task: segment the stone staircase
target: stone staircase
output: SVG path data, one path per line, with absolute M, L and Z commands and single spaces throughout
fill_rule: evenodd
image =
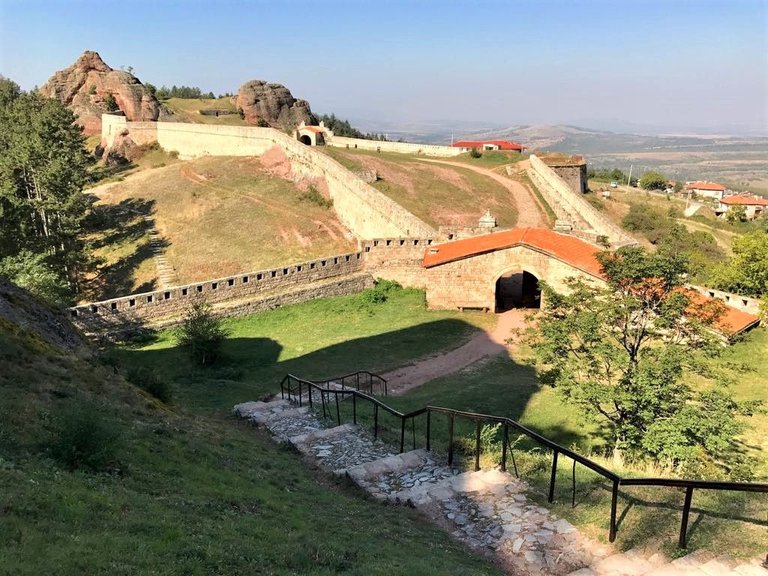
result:
M 654 550 L 634 549 L 620 553 L 583 535 L 565 519 L 558 518 L 547 509 L 529 501 L 525 482 L 497 469 L 467 472 L 440 464 L 432 453 L 421 449 L 397 454 L 394 449 L 355 425 L 345 424 L 329 428 L 305 406 L 300 408 L 286 400 L 279 399 L 266 402 L 249 402 L 233 407 L 235 415 L 267 428 L 279 442 L 290 443 L 324 469 L 337 475 L 345 475 L 377 501 L 413 505 L 471 549 L 491 558 L 511 574 L 530 576 L 768 576 L 768 569 L 761 566 L 760 559 L 742 562 L 700 551 L 671 561 Z
M 150 240 L 149 244 L 152 252 L 158 276 L 159 288 L 163 289 L 178 285 L 178 279 L 175 270 L 167 261 L 165 254 L 165 244 L 154 226 L 154 218 L 145 215 L 144 220 L 147 226 L 147 230 Z

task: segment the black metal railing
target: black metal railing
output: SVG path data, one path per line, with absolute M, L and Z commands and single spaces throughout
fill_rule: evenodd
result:
M 383 377 L 368 371 L 359 371 L 342 376 L 323 380 L 312 380 L 314 383 L 326 388 L 333 384 L 340 386 L 343 390 L 348 388 L 374 395 L 388 395 L 387 382 Z
M 502 447 L 501 470 L 506 472 L 508 457 L 512 460 L 515 476 L 520 476 L 513 452 L 514 444 L 509 441 L 509 430 L 514 429 L 552 451 L 552 457 L 548 495 L 548 503 L 554 501 L 558 459 L 561 454 L 573 461 L 572 481 L 572 506 L 576 504 L 576 464 L 581 464 L 611 482 L 611 503 L 609 533 L 609 541 L 614 543 L 617 532 L 617 512 L 619 492 L 622 486 L 647 486 L 677 488 L 685 488 L 685 495 L 678 544 L 681 548 L 686 548 L 688 523 L 694 489 L 762 493 L 768 493 L 768 483 L 731 482 L 661 478 L 625 478 L 586 457 L 560 445 L 510 418 L 433 406 L 429 406 L 407 413 L 400 412 L 372 396 L 356 389 L 337 389 L 325 388 L 319 383 L 305 380 L 289 374 L 284 377 L 281 383 L 281 396 L 300 403 L 307 402 L 312 408 L 317 401 L 322 405 L 323 417 L 332 417 L 330 397 L 334 396 L 336 419 L 341 425 L 340 401 L 351 397 L 353 421 L 357 425 L 358 415 L 358 403 L 362 401 L 372 404 L 373 410 L 373 431 L 376 438 L 379 434 L 379 412 L 382 410 L 400 420 L 400 452 L 404 452 L 407 421 L 411 421 L 413 450 L 416 448 L 415 419 L 423 415 L 426 417 L 426 449 L 431 450 L 432 414 L 444 414 L 448 420 L 448 445 L 447 464 L 452 466 L 454 458 L 455 422 L 457 418 L 475 421 L 475 432 L 474 469 L 480 470 L 481 436 L 482 426 L 486 424 L 502 424 Z

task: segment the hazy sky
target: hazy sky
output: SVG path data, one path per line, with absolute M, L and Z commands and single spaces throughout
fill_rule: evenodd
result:
M 159 85 L 189 85 L 217 93 L 234 92 L 248 79 L 263 79 L 286 84 L 295 96 L 309 101 L 314 111 L 355 118 L 380 118 L 398 122 L 441 120 L 478 120 L 502 125 L 565 122 L 586 125 L 614 120 L 674 127 L 739 125 L 768 130 L 768 0 L 513 0 L 498 2 L 477 0 L 433 1 L 299 1 L 59 0 L 0 0 L 0 72 L 27 89 L 45 82 L 52 73 L 71 64 L 84 49 L 96 50 L 112 68 L 131 65 L 139 79 Z

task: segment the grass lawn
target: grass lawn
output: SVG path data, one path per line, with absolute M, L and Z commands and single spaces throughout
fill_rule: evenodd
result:
M 209 99 L 205 98 L 193 99 L 171 98 L 163 101 L 162 104 L 168 108 L 180 122 L 185 122 L 202 124 L 223 125 L 232 125 L 245 126 L 248 124 L 240 116 L 237 112 L 237 108 L 230 97 L 223 98 Z M 223 110 L 235 113 L 219 116 L 211 116 L 199 114 L 199 110 Z
M 146 351 L 125 352 L 123 367 L 156 362 L 185 385 L 173 406 L 164 406 L 126 382 L 114 369 L 114 356 L 85 358 L 58 354 L 38 338 L 7 322 L 0 323 L 0 472 L 0 575 L 17 576 L 44 574 L 149 574 L 172 575 L 236 574 L 386 575 L 501 574 L 497 569 L 462 548 L 450 536 L 407 507 L 389 507 L 368 500 L 344 480 L 334 480 L 307 465 L 300 456 L 253 427 L 226 414 L 233 403 L 276 389 L 274 376 L 288 369 L 310 373 L 366 367 L 385 367 L 463 340 L 475 328 L 455 314 L 433 315 L 423 310 L 421 293 L 405 292 L 374 310 L 363 309 L 350 298 L 311 303 L 232 323 L 233 338 L 228 349 L 231 361 L 217 373 L 186 371 L 193 379 L 185 382 L 184 361 L 165 341 Z M 86 410 L 93 410 L 118 436 L 116 456 L 102 472 L 70 471 L 51 456 L 51 437 L 67 410 Z M 242 384 L 220 377 L 236 368 L 250 371 Z M 460 317 L 480 325 L 486 318 L 478 314 Z
M 490 209 L 501 227 L 513 227 L 517 221 L 518 215 L 517 207 L 513 197 L 506 188 L 492 179 L 468 169 L 458 167 L 420 162 L 425 157 L 405 154 L 351 150 L 318 146 L 317 150 L 324 152 L 352 171 L 364 169 L 376 171 L 380 179 L 371 185 L 432 226 L 475 226 L 486 209 Z M 491 167 L 499 164 L 489 164 L 485 167 Z
M 392 293 L 386 303 L 367 304 L 362 295 L 320 299 L 247 317 L 227 320 L 226 325 L 230 332 L 224 351 L 226 358 L 220 366 L 209 369 L 191 368 L 183 352 L 175 347 L 175 337 L 171 331 L 159 332 L 158 341 L 147 346 L 121 349 L 118 354 L 127 366 L 137 362 L 154 367 L 167 379 L 177 383 L 180 403 L 192 411 L 228 411 L 235 403 L 256 399 L 279 391 L 279 382 L 287 372 L 308 379 L 321 379 L 361 370 L 381 373 L 439 351 L 458 347 L 481 327 L 493 322 L 493 316 L 479 312 L 429 311 L 425 308 L 423 291 L 402 290 Z
M 178 282 L 185 283 L 351 251 L 356 248 L 351 235 L 338 219 L 334 211 L 300 198 L 301 192 L 293 183 L 271 175 L 261 167 L 258 159 L 246 158 L 216 157 L 184 162 L 139 173 L 97 192 L 101 202 L 96 207 L 104 213 L 91 238 L 97 247 L 95 255 L 104 259 L 101 281 L 90 286 L 91 297 L 106 298 L 154 287 L 156 273 L 142 217 L 149 216 L 166 244 L 166 260 L 175 269 Z

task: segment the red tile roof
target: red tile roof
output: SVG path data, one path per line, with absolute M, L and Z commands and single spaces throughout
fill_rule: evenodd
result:
M 464 148 L 475 148 L 482 149 L 487 144 L 498 146 L 502 150 L 516 150 L 521 151 L 526 148 L 520 144 L 508 141 L 502 140 L 465 141 L 461 140 L 452 144 L 453 147 Z
M 306 126 L 302 128 L 299 128 L 300 132 L 302 130 L 307 130 L 316 133 L 322 133 L 326 131 L 326 130 L 327 129 L 316 126 Z
M 720 191 L 725 191 L 726 187 L 720 184 L 711 182 L 693 182 L 685 185 L 684 189 L 689 190 L 693 190 L 697 189 L 701 190 Z
M 433 246 L 427 250 L 422 265 L 427 268 L 478 255 L 515 246 L 526 246 L 545 253 L 594 276 L 602 278 L 601 266 L 594 256 L 603 250 L 574 237 L 545 229 L 529 228 L 516 228 L 507 231 L 484 235 Z
M 749 196 L 732 196 L 730 197 L 726 197 L 720 200 L 721 203 L 728 205 L 743 205 L 764 206 L 768 206 L 768 200 L 763 198 Z
M 722 303 L 723 314 L 716 320 L 715 325 L 721 333 L 727 336 L 734 336 L 754 326 L 761 321 L 758 317 L 725 304 L 722 300 L 710 298 L 695 291 L 690 289 L 685 289 L 684 292 L 690 299 L 690 304 L 689 311 L 695 311 L 704 307 L 713 301 Z
M 451 262 L 499 250 L 519 246 L 524 246 L 547 254 L 595 277 L 603 279 L 602 267 L 595 256 L 603 250 L 572 236 L 560 234 L 550 230 L 533 228 L 516 228 L 505 231 L 434 245 L 426 250 L 422 264 L 426 269 Z M 735 335 L 759 323 L 760 318 L 724 304 L 725 312 L 716 323 L 717 327 L 727 335 Z M 691 290 L 685 290 L 691 300 L 693 310 L 714 299 Z

